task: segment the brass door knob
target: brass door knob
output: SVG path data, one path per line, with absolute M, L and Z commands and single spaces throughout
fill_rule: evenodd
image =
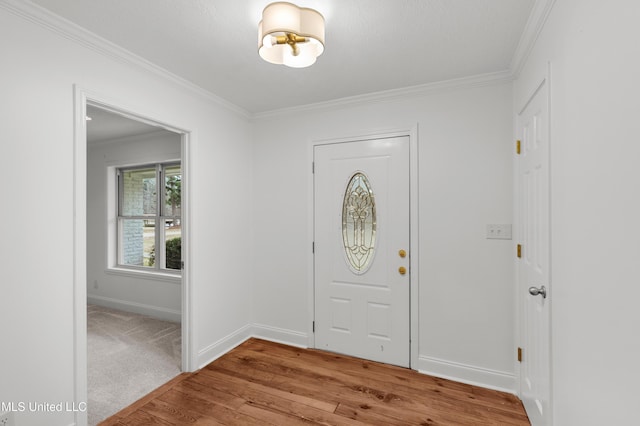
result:
M 407 271 L 405 267 L 401 266 L 402 267 L 399 267 L 398 271 L 401 275 L 405 275 Z
M 398 253 L 401 258 L 405 258 L 406 256 L 406 251 L 401 249 Z

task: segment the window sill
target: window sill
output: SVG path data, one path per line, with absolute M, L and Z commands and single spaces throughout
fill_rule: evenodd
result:
M 124 268 L 112 267 L 114 268 L 106 268 L 105 273 L 113 275 L 126 276 L 134 278 L 143 279 L 164 281 L 176 284 L 181 284 L 182 278 L 180 273 L 175 274 L 162 272 L 152 271 L 148 271 L 136 270 Z

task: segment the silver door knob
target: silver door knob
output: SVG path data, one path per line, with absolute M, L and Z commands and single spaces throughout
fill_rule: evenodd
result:
M 542 295 L 543 298 L 546 298 L 547 292 L 545 286 L 541 286 L 540 288 L 532 287 L 529 288 L 529 293 L 534 296 L 541 295 Z

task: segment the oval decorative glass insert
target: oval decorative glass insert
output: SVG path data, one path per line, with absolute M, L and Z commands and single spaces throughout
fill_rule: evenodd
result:
M 357 274 L 363 274 L 369 267 L 373 259 L 376 239 L 376 209 L 373 191 L 366 175 L 361 172 L 356 172 L 349 181 L 344 196 L 342 214 L 342 228 L 343 244 L 347 260 L 352 271 Z

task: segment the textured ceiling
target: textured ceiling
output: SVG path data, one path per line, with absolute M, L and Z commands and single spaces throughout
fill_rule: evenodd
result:
M 304 69 L 293 69 L 264 62 L 257 54 L 257 26 L 263 9 L 271 0 L 31 0 L 36 3 L 100 36 L 253 113 L 492 72 L 502 71 L 508 68 L 534 2 L 529 0 L 299 0 L 296 5 L 317 8 L 326 18 L 326 50 L 312 67 Z

